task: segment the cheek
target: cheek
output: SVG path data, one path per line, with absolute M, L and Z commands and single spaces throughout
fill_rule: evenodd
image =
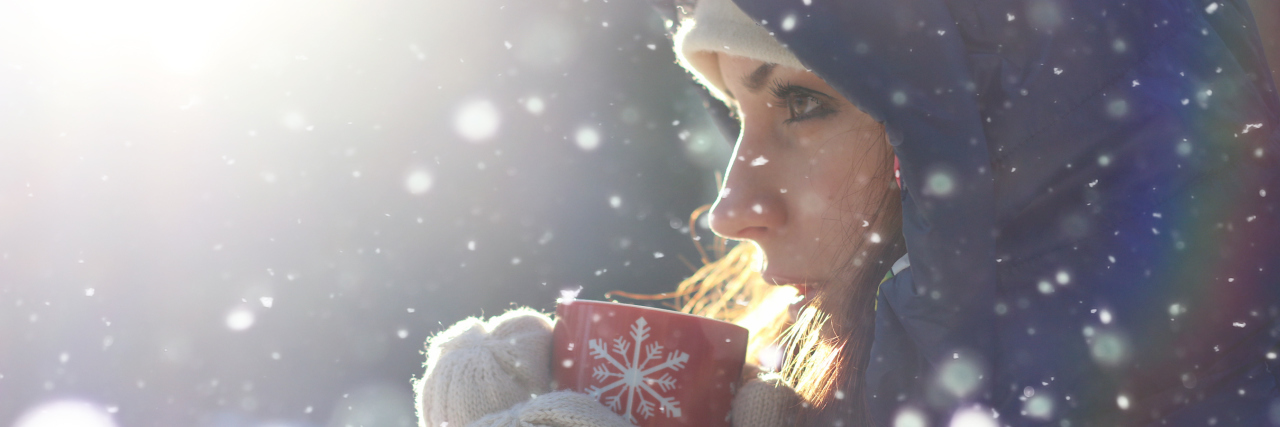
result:
M 826 200 L 833 202 L 846 197 L 851 189 L 863 185 L 871 179 L 868 172 L 855 170 L 858 163 L 851 149 L 844 144 L 828 144 L 823 149 L 819 150 L 809 159 L 810 183 L 815 192 L 823 194 Z
M 824 219 L 838 219 L 832 224 L 848 224 L 859 223 L 866 216 L 864 211 L 876 171 L 876 160 L 864 157 L 879 155 L 872 150 L 867 150 L 866 144 L 858 144 L 854 141 L 845 140 L 838 143 L 827 143 L 820 149 L 812 150 L 804 161 L 808 177 L 793 185 L 799 185 L 802 193 L 797 195 L 796 203 L 804 215 L 817 221 Z
M 842 192 L 848 190 L 848 167 L 839 167 L 830 159 L 825 159 L 821 157 L 805 156 L 800 167 L 794 168 L 799 172 L 787 180 L 788 195 L 795 213 L 794 219 L 799 227 L 817 234 L 821 226 L 835 215 L 840 215 L 848 209 L 839 209 L 835 205 L 843 202 Z
M 797 209 L 802 218 L 817 218 L 822 216 L 826 211 L 830 204 L 830 199 L 827 194 L 823 194 L 818 188 L 807 188 L 797 194 Z

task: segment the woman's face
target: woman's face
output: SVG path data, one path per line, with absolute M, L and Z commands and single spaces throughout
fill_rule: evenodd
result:
M 871 198 L 883 192 L 891 177 L 885 175 L 892 162 L 882 127 L 811 72 L 720 53 L 720 72 L 742 127 L 721 192 L 709 219 L 712 230 L 725 238 L 754 241 L 767 258 L 761 270 L 764 280 L 776 284 L 796 284 L 802 291 L 829 283 L 849 283 L 853 278 L 852 249 L 861 238 L 877 244 L 881 238 L 868 225 L 874 208 Z

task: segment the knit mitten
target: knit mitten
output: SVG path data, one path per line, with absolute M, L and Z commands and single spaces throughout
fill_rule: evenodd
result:
M 467 426 L 470 427 L 634 427 L 629 422 L 588 395 L 570 391 L 559 391 L 541 395 L 525 403 L 519 404 L 508 410 L 488 415 Z
M 747 380 L 737 392 L 732 402 L 731 415 L 732 427 L 770 427 L 795 425 L 795 413 L 800 404 L 800 398 L 778 373 L 763 373 Z
M 424 377 L 414 383 L 420 427 L 464 426 L 487 415 L 507 410 L 515 405 L 529 400 L 532 395 L 540 395 L 550 391 L 551 371 L 550 365 L 552 322 L 546 315 L 526 308 L 510 311 L 487 321 L 475 318 L 465 319 L 428 340 Z

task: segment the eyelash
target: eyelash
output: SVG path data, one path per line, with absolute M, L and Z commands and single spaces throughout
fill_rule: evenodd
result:
M 823 95 L 807 88 L 778 80 L 771 82 L 770 89 L 771 93 L 784 108 L 788 109 L 788 113 L 793 114 L 790 102 L 797 97 L 802 97 L 807 98 L 813 102 L 817 103 L 817 107 L 813 109 L 810 113 L 796 116 L 794 115 L 785 121 L 785 123 L 794 123 L 806 120 L 819 118 L 827 116 L 835 112 Z

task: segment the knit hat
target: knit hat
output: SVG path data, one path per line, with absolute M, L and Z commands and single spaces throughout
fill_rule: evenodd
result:
M 725 93 L 725 84 L 722 78 L 716 53 L 721 52 L 799 69 L 807 69 L 788 49 L 778 42 L 768 30 L 754 21 L 730 0 L 698 0 L 691 18 L 684 18 L 674 38 L 674 48 L 680 65 L 693 74 L 713 95 L 722 100 L 728 99 Z

